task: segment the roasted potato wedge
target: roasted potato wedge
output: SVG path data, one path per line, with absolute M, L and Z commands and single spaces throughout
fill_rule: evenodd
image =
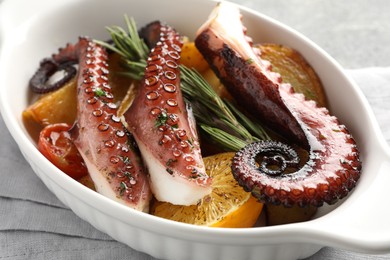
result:
M 310 220 L 317 211 L 317 208 L 312 206 L 303 208 L 298 206 L 294 206 L 290 208 L 287 208 L 281 205 L 277 205 L 268 204 L 267 206 L 266 204 L 267 225 L 279 225 L 284 224 L 301 222 L 305 221 Z
M 38 98 L 39 99 L 23 111 L 23 116 L 24 120 L 29 121 L 34 121 L 42 126 L 44 126 L 55 123 L 66 123 L 72 125 L 75 119 L 76 113 L 76 82 L 75 78 L 70 81 L 63 87 L 57 90 L 43 95 Z

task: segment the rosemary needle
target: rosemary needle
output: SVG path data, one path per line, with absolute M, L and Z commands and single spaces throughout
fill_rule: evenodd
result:
M 263 139 L 270 139 L 260 124 L 251 120 L 247 117 L 232 103 L 222 100 L 209 84 L 196 70 L 180 65 L 181 75 L 181 89 L 187 101 L 191 103 L 193 108 L 193 112 L 199 127 L 204 131 L 225 150 L 236 151 L 242 148 L 249 143 Z M 111 37 L 113 44 L 96 40 L 96 42 L 121 56 L 125 62 L 126 71 L 122 73 L 136 80 L 141 80 L 146 66 L 146 60 L 149 53 L 148 47 L 139 36 L 136 24 L 133 18 L 129 18 L 125 15 L 126 30 L 118 26 L 106 27 Z

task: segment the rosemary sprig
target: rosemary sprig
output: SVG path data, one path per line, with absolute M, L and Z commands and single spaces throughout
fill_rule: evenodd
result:
M 236 114 L 242 117 L 243 121 L 252 128 L 262 129 L 260 125 L 257 125 L 249 120 L 245 115 L 238 111 L 233 104 L 223 101 L 203 77 L 194 69 L 189 69 L 182 65 L 181 70 L 181 88 L 184 94 L 189 101 L 199 103 L 199 107 L 195 106 L 193 107 L 204 110 L 205 109 L 212 113 L 214 119 L 217 118 L 223 123 L 225 127 L 231 130 L 238 136 L 247 143 L 249 143 L 260 140 L 257 137 L 252 135 L 239 121 L 230 109 L 233 107 Z M 216 120 L 204 122 L 205 118 L 203 115 L 206 114 L 201 112 L 202 116 L 197 116 L 197 120 L 204 124 L 206 123 L 210 127 L 218 127 Z M 220 133 L 220 131 L 215 131 L 212 133 Z
M 267 133 L 261 125 L 253 120 L 250 119 L 246 116 L 235 106 L 230 102 L 226 100 L 224 100 L 225 103 L 235 115 L 239 120 L 242 125 L 248 129 L 248 131 L 255 135 L 258 138 L 262 140 L 271 140 L 270 136 Z
M 248 141 L 245 141 L 220 129 L 215 127 L 207 126 L 209 125 L 200 124 L 201 129 L 205 131 L 207 133 L 218 143 L 226 150 L 235 151 L 237 151 L 244 147 L 248 144 Z
M 235 151 L 239 150 L 249 143 L 263 139 L 269 139 L 269 137 L 260 124 L 256 123 L 247 117 L 236 107 L 232 103 L 222 100 L 204 78 L 195 70 L 181 65 L 181 89 L 186 99 L 193 104 L 193 112 L 199 126 L 204 131 L 214 140 L 225 149 Z M 118 26 L 106 27 L 111 36 L 113 44 L 96 40 L 96 42 L 102 45 L 108 49 L 121 55 L 126 64 L 127 70 L 122 73 L 136 80 L 142 79 L 149 50 L 143 40 L 139 37 L 135 21 L 125 16 L 125 21 L 128 32 Z
M 136 80 L 140 80 L 142 78 L 146 64 L 146 60 L 149 53 L 149 49 L 143 40 L 139 36 L 135 20 L 125 15 L 125 21 L 128 31 L 124 30 L 123 28 L 118 26 L 106 27 L 111 37 L 113 44 L 104 41 L 94 40 L 98 43 L 108 49 L 119 54 L 126 63 L 127 71 L 122 73 Z

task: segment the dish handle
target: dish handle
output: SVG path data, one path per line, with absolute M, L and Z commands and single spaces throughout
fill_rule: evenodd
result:
M 360 182 L 348 199 L 331 212 L 326 215 L 315 220 L 310 228 L 314 235 L 312 238 L 323 244 L 324 242 L 329 246 L 365 253 L 390 253 L 390 247 L 390 153 L 388 147 L 383 147 L 384 151 L 372 154 L 374 160 L 369 160 L 371 165 L 365 165 L 364 173 L 361 178 Z

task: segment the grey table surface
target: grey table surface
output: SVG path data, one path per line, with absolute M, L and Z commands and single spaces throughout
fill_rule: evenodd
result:
M 390 2 L 387 0 L 231 0 L 231 1 L 250 8 L 273 18 L 291 27 L 305 35 L 320 46 L 339 62 L 342 66 L 348 69 L 376 66 L 390 66 Z
M 231 1 L 248 7 L 276 19 L 285 24 L 301 32 L 320 46 L 332 56 L 346 69 L 353 69 L 371 67 L 390 67 L 390 1 L 386 0 L 273 0 L 231 0 Z M 390 255 L 384 255 L 376 256 L 360 254 L 345 251 L 331 248 L 324 248 L 307 260 L 326 259 L 390 259 Z M 128 259 L 154 259 L 142 254 L 131 254 Z

